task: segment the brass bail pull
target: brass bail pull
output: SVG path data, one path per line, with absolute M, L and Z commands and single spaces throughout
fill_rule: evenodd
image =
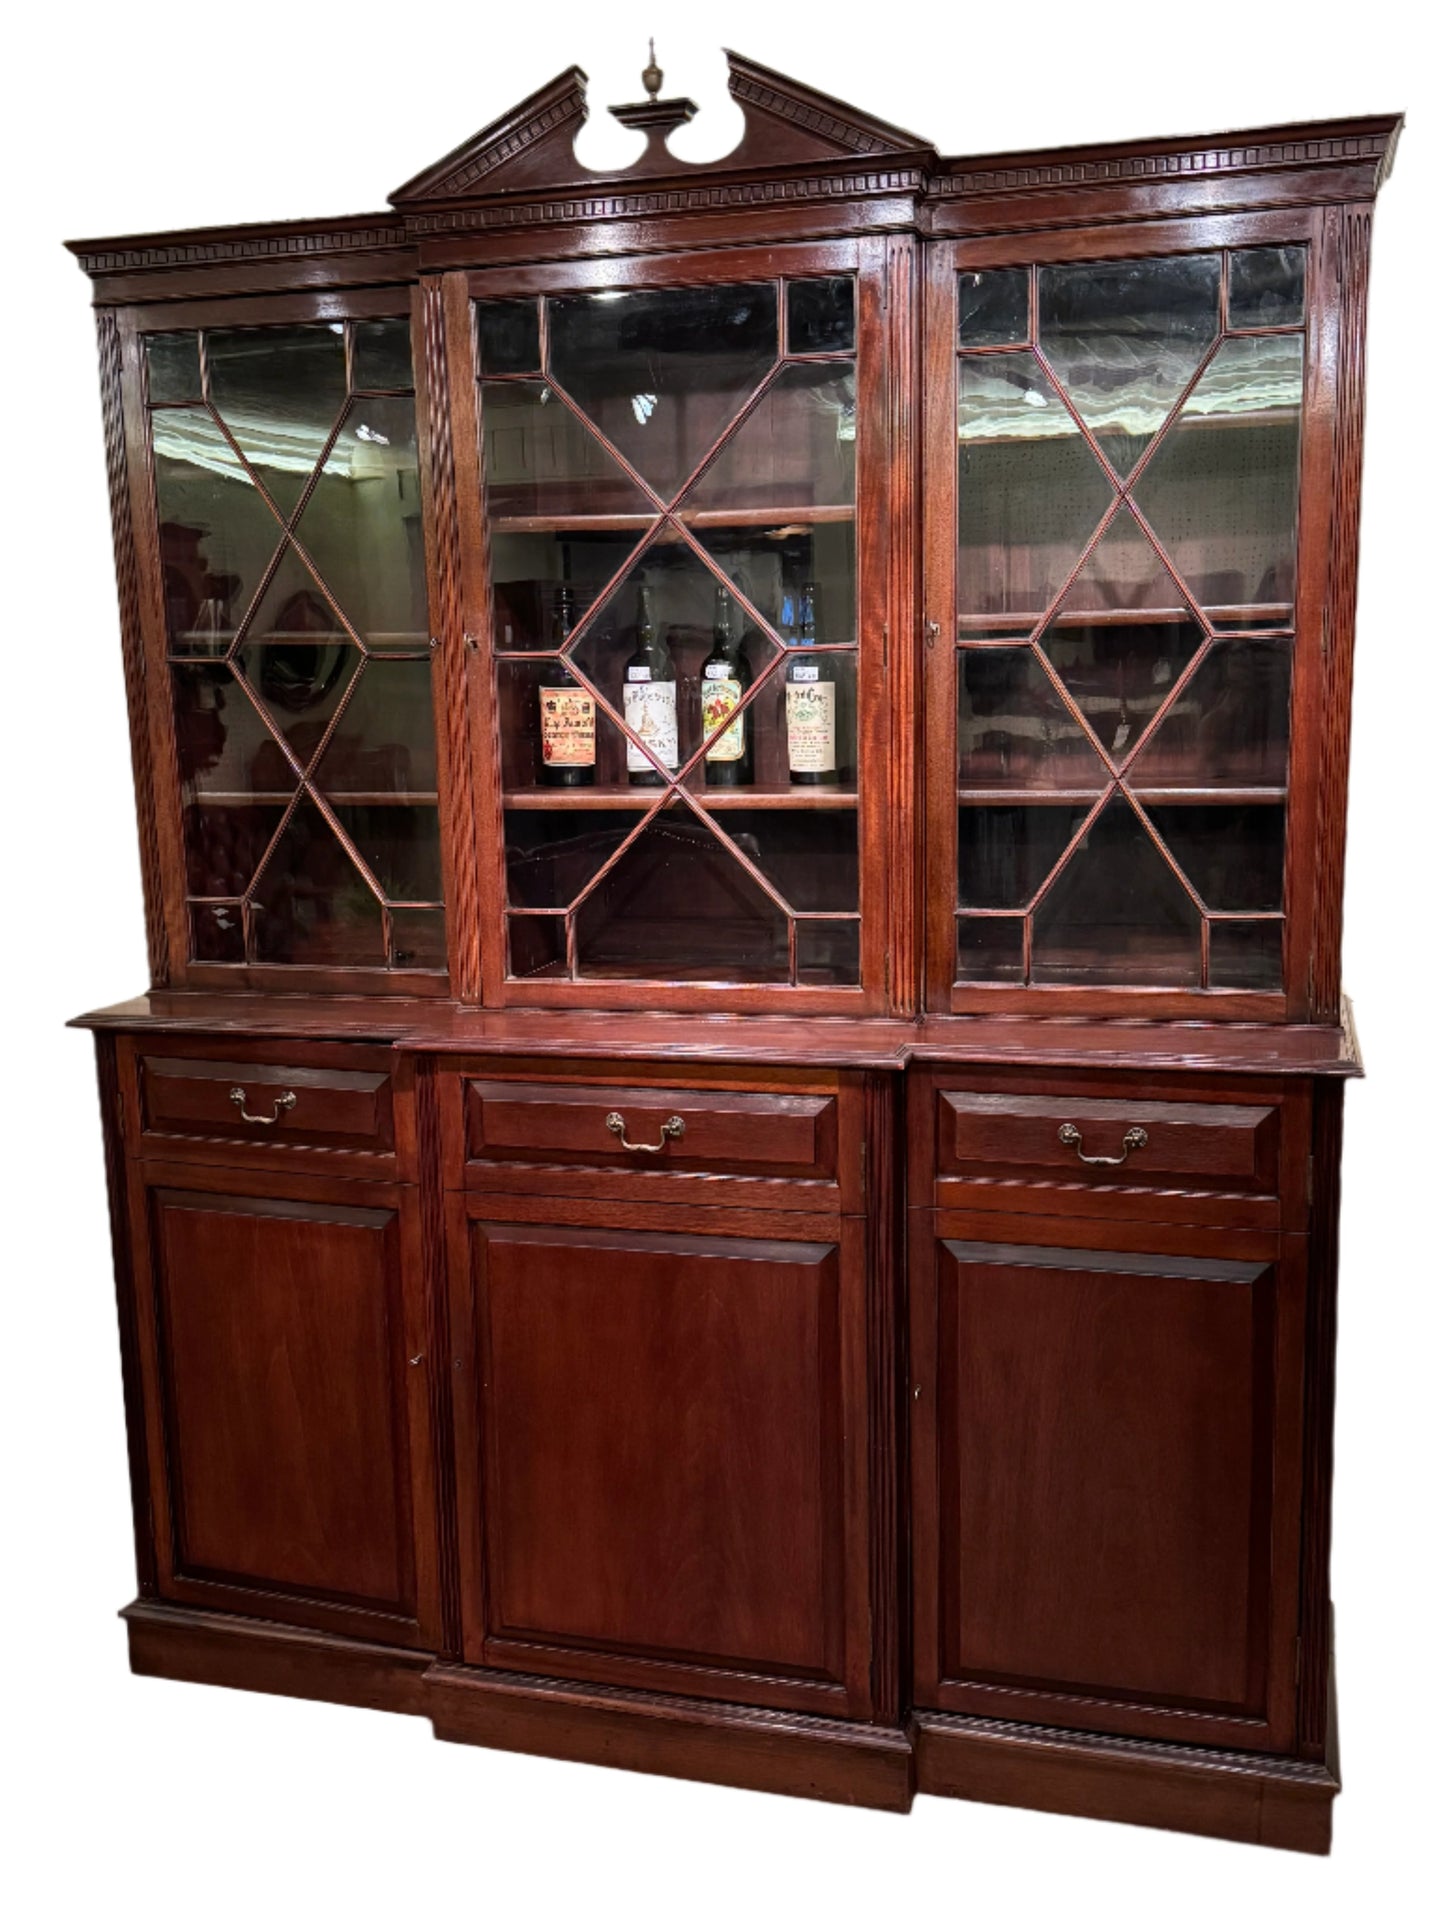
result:
M 1078 1158 L 1084 1163 L 1095 1166 L 1118 1167 L 1125 1163 L 1131 1151 L 1142 1149 L 1148 1144 L 1148 1134 L 1144 1128 L 1132 1127 L 1126 1133 L 1122 1141 L 1122 1150 L 1118 1156 L 1086 1154 L 1083 1150 L 1083 1134 L 1072 1123 L 1068 1122 L 1060 1126 L 1058 1137 L 1063 1145 L 1076 1148 Z

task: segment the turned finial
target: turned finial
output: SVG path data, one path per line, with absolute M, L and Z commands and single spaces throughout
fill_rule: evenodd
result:
M 663 73 L 656 61 L 654 40 L 651 36 L 649 43 L 649 63 L 641 74 L 642 83 L 649 98 L 653 100 L 658 98 L 664 77 Z

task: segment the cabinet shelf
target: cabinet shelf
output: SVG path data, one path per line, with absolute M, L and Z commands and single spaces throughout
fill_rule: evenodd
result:
M 691 529 L 726 528 L 768 528 L 854 522 L 854 505 L 812 505 L 680 511 L 676 519 Z M 490 529 L 502 534 L 600 534 L 647 530 L 657 522 L 660 512 L 644 513 L 545 515 L 497 515 L 490 519 Z
M 342 806 L 438 806 L 437 791 L 394 791 L 329 789 L 322 784 L 316 786 L 329 804 Z M 192 800 L 196 805 L 241 808 L 259 805 L 287 805 L 296 794 L 293 787 L 285 790 L 230 792 L 197 792 Z
M 1284 786 L 1130 786 L 1131 794 L 1142 803 L 1185 805 L 1232 805 L 1283 804 L 1288 796 Z M 1103 783 L 1089 788 L 1056 788 L 958 785 L 957 794 L 960 805 L 1005 805 L 1021 808 L 1055 805 L 1090 806 L 1097 801 L 1104 787 Z
M 858 791 L 846 786 L 798 786 L 782 790 L 763 790 L 752 787 L 710 791 L 701 784 L 685 787 L 684 793 L 711 811 L 744 810 L 837 810 L 858 808 Z M 624 784 L 572 788 L 530 787 L 505 791 L 502 799 L 507 810 L 585 811 L 631 809 L 638 812 L 649 809 L 657 799 L 655 787 L 634 787 Z

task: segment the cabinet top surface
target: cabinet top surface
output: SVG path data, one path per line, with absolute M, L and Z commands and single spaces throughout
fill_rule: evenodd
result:
M 609 111 L 649 136 L 641 156 L 623 171 L 595 172 L 576 160 L 573 140 L 590 113 L 584 72 L 572 66 L 395 190 L 386 211 L 332 219 L 253 224 L 70 242 L 87 273 L 102 285 L 117 275 L 253 262 L 259 272 L 301 257 L 359 258 L 400 251 L 391 265 L 398 279 L 439 263 L 435 253 L 466 237 L 477 260 L 516 230 L 595 229 L 634 219 L 713 218 L 830 202 L 841 230 L 916 226 L 944 233 L 1036 226 L 1082 212 L 1088 219 L 1373 196 L 1391 168 L 1403 117 L 1392 113 L 1243 130 L 971 157 L 942 157 L 928 141 L 733 52 L 728 54 L 730 91 L 746 116 L 740 143 L 716 161 L 690 164 L 670 152 L 666 135 L 694 115 L 694 102 L 653 98 Z M 570 246 L 531 239 L 528 253 L 565 254 Z
M 764 1063 L 899 1072 L 911 1064 L 1002 1065 L 1208 1071 L 1286 1076 L 1362 1076 L 1363 1068 L 1350 1003 L 1344 1000 L 1341 1025 L 1214 1023 L 1030 1017 L 929 1017 L 922 1020 L 821 1018 L 471 1008 L 441 1000 L 152 992 L 75 1018 L 73 1026 L 94 1031 L 374 1040 L 411 1052 L 673 1060 L 684 1063 Z

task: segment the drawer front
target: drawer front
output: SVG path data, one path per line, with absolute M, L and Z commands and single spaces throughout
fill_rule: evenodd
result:
M 192 1142 L 223 1146 L 230 1158 L 237 1141 L 249 1147 L 282 1149 L 288 1159 L 307 1149 L 393 1164 L 395 1139 L 392 1073 L 387 1054 L 375 1049 L 277 1047 L 275 1057 L 226 1057 L 223 1049 L 197 1052 L 168 1042 L 162 1048 L 134 1050 L 134 1099 L 141 1154 L 171 1157 L 183 1149 L 190 1157 Z
M 942 1088 L 935 1091 L 934 1203 L 980 1211 L 1004 1211 L 1020 1205 L 1051 1213 L 1115 1213 L 1119 1194 L 1146 1217 L 1233 1221 L 1237 1224 L 1277 1224 L 1281 1215 L 1283 1107 L 1277 1103 L 1235 1103 L 1212 1100 Z
M 473 1190 L 609 1191 L 619 1197 L 703 1199 L 727 1179 L 750 1183 L 774 1206 L 820 1210 L 839 1204 L 845 1094 L 840 1088 L 807 1091 L 637 1082 L 624 1076 L 597 1082 L 468 1075 L 461 1080 L 463 1183 Z

